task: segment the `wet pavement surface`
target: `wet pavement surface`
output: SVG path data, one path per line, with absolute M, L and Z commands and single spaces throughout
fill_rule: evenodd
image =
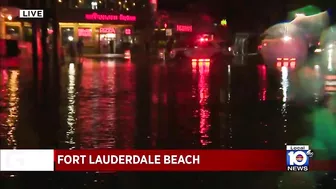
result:
M 292 100 L 291 87 L 290 72 L 285 70 L 270 70 L 263 66 L 249 63 L 240 66 L 232 65 L 232 60 L 222 60 L 209 63 L 204 62 L 194 63 L 186 61 L 164 63 L 160 62 L 147 63 L 146 60 L 135 62 L 120 60 L 102 60 L 84 59 L 82 65 L 70 64 L 61 66 L 60 99 L 58 99 L 54 80 L 49 79 L 47 83 L 40 81 L 38 87 L 34 84 L 28 62 L 23 62 L 20 69 L 2 69 L 0 80 L 0 120 L 1 148 L 49 148 L 78 149 L 97 148 L 139 149 L 284 149 L 285 145 L 292 143 L 310 134 L 309 125 L 305 118 L 311 110 L 307 104 L 314 106 L 317 102 L 301 103 Z M 34 173 L 6 174 L 3 188 L 29 188 L 41 186 L 47 188 L 157 188 L 163 187 L 192 188 L 262 188 L 266 189 L 281 188 L 294 188 L 283 186 L 283 173 L 194 173 L 135 173 L 120 172 L 116 173 Z M 328 177 L 321 184 L 311 183 L 294 177 L 289 180 L 300 180 L 295 188 L 335 188 L 335 178 Z

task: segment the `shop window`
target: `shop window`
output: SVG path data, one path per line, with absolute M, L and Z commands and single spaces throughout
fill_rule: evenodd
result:
M 29 27 L 24 26 L 23 29 L 23 40 L 26 41 L 31 42 L 32 40 L 32 29 L 33 28 Z
M 6 25 L 6 37 L 9 39 L 20 40 L 20 27 L 16 26 L 12 26 Z
M 84 45 L 90 43 L 92 43 L 93 39 L 92 29 L 90 28 L 78 28 L 78 38 L 81 38 L 83 41 Z
M 61 28 L 61 33 L 62 45 L 67 45 L 69 42 L 74 40 L 74 29 L 72 28 Z

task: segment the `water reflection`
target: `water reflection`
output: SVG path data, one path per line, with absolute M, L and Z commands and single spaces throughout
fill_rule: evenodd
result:
M 264 101 L 266 100 L 267 86 L 267 71 L 265 66 L 263 64 L 262 66 L 258 66 L 259 78 L 259 88 L 260 86 L 259 99 L 260 101 Z
M 193 61 L 192 63 L 193 71 L 193 79 L 197 78 L 198 82 L 197 89 L 193 89 L 193 94 L 195 94 L 196 90 L 198 94 L 199 106 L 199 110 L 200 124 L 200 142 L 202 146 L 205 146 L 212 142 L 211 141 L 209 137 L 209 130 L 210 126 L 211 126 L 209 122 L 210 112 L 208 107 L 209 89 L 209 77 L 210 61 L 203 61 L 197 62 Z
M 109 126 L 115 138 L 116 142 L 118 148 L 128 149 L 134 147 L 134 142 L 135 114 L 135 104 L 136 99 L 135 94 L 135 65 L 129 61 L 125 62 L 125 64 L 120 64 L 115 61 L 109 61 L 108 72 L 108 85 L 110 94 L 117 94 L 116 98 L 114 103 L 110 103 L 110 106 L 108 110 L 108 119 L 113 123 Z
M 0 100 L 0 109 L 4 109 L 0 113 L 1 134 L 1 138 L 5 138 L 7 143 L 6 145 L 11 148 L 16 148 L 17 142 L 14 133 L 16 129 L 18 121 L 19 111 L 18 113 L 19 107 L 19 95 L 18 97 L 19 89 L 19 70 L 13 70 L 5 71 L 7 70 L 2 70 L 1 84 L 0 89 L 1 89 Z
M 283 118 L 283 122 L 284 132 L 285 134 L 287 131 L 287 124 L 288 126 L 287 119 L 288 114 L 287 110 L 288 104 L 287 105 L 288 93 L 289 82 L 288 77 L 288 68 L 286 67 L 282 67 L 281 72 L 281 87 L 283 94 L 283 99 L 282 97 L 283 104 L 281 109 L 281 113 Z M 287 144 L 286 142 L 285 145 Z
M 66 138 L 65 142 L 71 146 L 74 146 L 75 144 L 74 136 L 75 132 L 75 125 L 77 121 L 76 114 L 76 98 L 77 94 L 76 89 L 76 72 L 75 65 L 76 64 L 72 63 L 69 65 L 68 74 L 68 84 L 67 91 L 68 95 L 67 96 L 68 102 L 67 111 L 68 109 L 67 118 L 67 124 L 68 128 L 66 134 Z
M 281 70 L 281 88 L 283 93 L 283 97 L 282 100 L 284 103 L 287 102 L 288 98 L 288 89 L 289 85 L 288 74 L 289 74 L 288 72 L 288 68 L 286 67 L 282 67 Z
M 80 92 L 78 97 L 79 101 L 79 105 L 78 120 L 79 118 L 78 132 L 80 140 L 80 146 L 83 148 L 114 148 L 116 141 L 115 137 L 116 135 L 116 92 L 117 92 L 115 80 L 116 71 L 115 69 L 116 65 L 114 61 L 104 62 L 97 62 L 90 60 L 86 60 L 83 64 L 81 87 Z
M 332 62 L 333 64 L 332 57 L 333 51 L 334 50 L 330 49 L 328 51 L 328 66 L 327 67 L 330 72 L 331 70 L 332 72 L 333 68 Z

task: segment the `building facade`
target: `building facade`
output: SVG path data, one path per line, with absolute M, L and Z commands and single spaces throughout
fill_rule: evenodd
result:
M 206 34 L 212 34 L 216 33 L 216 29 L 213 18 L 205 14 L 194 13 L 174 12 L 159 11 L 157 15 L 155 32 L 157 37 L 161 40 L 171 36 L 177 40 L 181 39 L 182 40 L 188 38 L 192 36 Z
M 82 39 L 84 43 L 84 53 L 116 53 L 125 46 L 129 46 L 137 42 L 137 37 L 135 29 L 149 21 L 148 15 L 152 15 L 150 4 L 147 0 L 61 0 L 55 0 L 57 3 L 57 19 L 60 26 L 59 35 L 62 46 L 67 46 L 68 42 L 81 40 Z M 30 21 L 19 19 L 16 14 L 9 17 L 6 15 L 3 19 L 2 30 L 1 34 L 2 38 L 19 40 L 22 41 L 31 41 L 32 31 Z M 11 4 L 11 6 L 16 6 L 22 8 L 26 8 L 35 7 L 32 1 L 26 0 L 28 1 L 21 1 L 21 4 Z M 47 8 L 45 8 L 45 16 L 50 10 L 51 2 L 47 1 Z M 47 33 L 52 34 L 54 31 L 50 28 Z

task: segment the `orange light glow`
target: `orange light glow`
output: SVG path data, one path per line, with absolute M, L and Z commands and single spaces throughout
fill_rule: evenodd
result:
M 277 67 L 283 67 L 281 66 L 295 68 L 296 64 L 296 58 L 277 58 L 277 64 L 276 62 Z
M 326 86 L 325 89 L 327 91 L 336 91 L 336 87 L 334 86 Z
M 192 65 L 193 70 L 197 68 L 197 62 L 194 62 L 193 60 Z
M 290 62 L 290 67 L 293 68 L 296 66 L 296 62 Z
M 336 80 L 336 75 L 326 75 L 325 78 L 327 80 Z

